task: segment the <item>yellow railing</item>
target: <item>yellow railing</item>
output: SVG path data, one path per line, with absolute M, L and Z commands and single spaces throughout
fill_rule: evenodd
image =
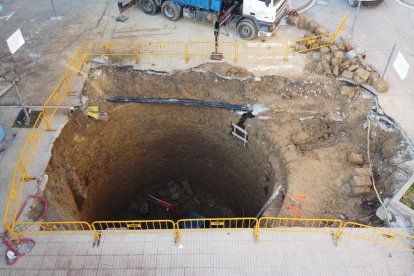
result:
M 8 199 L 3 220 L 6 230 L 12 234 L 17 231 L 20 231 L 31 223 L 26 224 L 15 229 L 17 215 L 22 203 L 22 192 L 24 187 L 24 183 L 29 181 L 37 179 L 31 175 L 32 165 L 40 143 L 46 132 L 54 130 L 52 127 L 52 121 L 57 111 L 67 96 L 71 94 L 73 88 L 74 82 L 87 58 L 84 47 L 80 46 L 71 59 L 56 87 L 46 101 L 41 112 L 37 118 L 21 150 L 13 175 Z
M 333 219 L 326 219 L 304 218 L 288 218 L 266 217 L 262 217 L 259 221 L 259 227 L 261 231 L 286 232 L 297 232 L 295 231 L 304 232 L 332 233 L 335 231 L 343 227 L 343 223 L 341 220 Z
M 244 218 L 208 218 L 186 219 L 182 219 L 177 221 L 176 226 L 177 230 L 177 234 L 176 240 L 181 238 L 181 233 L 186 232 L 229 232 L 227 231 L 236 232 L 241 232 L 245 231 L 252 232 L 256 240 L 257 238 L 257 226 L 258 220 L 255 218 L 246 217 Z
M 380 244 L 400 249 L 412 251 L 414 252 L 414 236 L 409 235 L 386 229 L 382 228 L 378 228 L 357 223 L 353 222 L 346 222 L 342 228 L 340 235 L 356 238 L 372 242 L 378 244 Z
M 210 57 L 215 50 L 216 42 L 202 42 L 198 41 L 182 42 L 152 41 L 144 42 L 140 41 L 136 42 L 130 41 L 119 41 L 115 42 L 94 42 L 86 43 L 83 48 L 87 53 L 88 57 L 100 56 L 117 57 L 135 57 L 138 64 L 143 56 L 150 56 L 154 57 L 158 56 L 167 57 L 184 57 L 185 62 L 188 63 L 191 57 Z M 311 37 L 303 38 L 288 42 L 248 42 L 242 41 L 218 42 L 218 51 L 224 57 L 232 59 L 236 62 L 250 57 L 275 58 L 283 58 L 286 62 L 291 55 L 318 49 L 322 47 L 331 46 L 335 41 L 343 27 L 348 17 L 347 13 L 342 19 L 335 32 Z M 300 45 L 306 46 L 299 49 L 295 46 Z
M 304 218 L 286 218 L 266 217 L 262 217 L 259 221 L 259 231 L 284 232 L 309 232 L 331 234 L 333 235 L 336 244 L 341 234 L 341 230 L 343 227 L 343 223 L 341 220 L 333 219 L 326 219 Z
M 94 230 L 89 223 L 80 221 L 72 222 L 68 221 L 66 222 L 16 222 L 13 229 L 17 237 L 29 236 L 52 235 L 73 235 L 91 234 L 95 233 Z
M 170 234 L 176 243 L 181 241 L 182 235 L 189 232 L 196 233 L 227 232 L 250 232 L 254 235 L 254 240 L 258 241 L 261 232 L 298 233 L 305 233 L 328 234 L 332 236 L 336 246 L 341 237 L 348 237 L 360 239 L 379 244 L 395 248 L 414 252 L 414 236 L 409 235 L 382 228 L 373 227 L 353 222 L 345 222 L 335 219 L 293 218 L 264 217 L 259 219 L 253 218 L 208 218 L 182 219 L 175 222 L 171 220 L 141 220 L 119 221 L 97 221 L 92 223 L 84 222 L 16 222 L 13 227 L 13 231 L 10 236 L 14 239 L 18 239 L 24 236 L 59 235 L 89 235 L 93 236 L 95 241 L 99 240 L 102 235 L 147 234 Z
M 102 235 L 111 234 L 109 235 L 118 234 L 168 234 L 170 233 L 174 235 L 175 240 L 178 240 L 179 235 L 176 229 L 176 224 L 171 220 L 130 220 L 128 221 L 97 221 L 92 223 L 91 226 L 94 231 L 94 240 L 97 241 L 101 238 Z
M 132 229 L 135 231 L 132 233 L 143 233 L 148 234 L 155 233 L 157 234 L 174 231 L 176 229 L 175 224 L 172 220 L 133 220 L 129 221 L 97 221 L 92 223 L 92 228 L 96 231 L 102 231 L 106 234 L 131 233 Z

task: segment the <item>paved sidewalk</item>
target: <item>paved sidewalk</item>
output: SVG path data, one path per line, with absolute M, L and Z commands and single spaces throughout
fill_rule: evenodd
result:
M 36 237 L 37 244 L 30 255 L 20 258 L 13 267 L 7 267 L 2 256 L 0 267 L 0 275 L 149 275 L 365 275 L 413 275 L 414 267 L 414 257 L 412 252 L 395 249 L 374 244 L 363 240 L 342 238 L 338 247 L 334 245 L 331 235 L 314 233 L 274 233 L 266 232 L 260 233 L 260 241 L 255 243 L 251 232 L 214 232 L 210 233 L 183 233 L 181 243 L 175 245 L 172 234 L 149 234 L 103 235 L 99 247 L 92 247 L 92 235 Z M 3 245 L 0 253 L 4 253 Z

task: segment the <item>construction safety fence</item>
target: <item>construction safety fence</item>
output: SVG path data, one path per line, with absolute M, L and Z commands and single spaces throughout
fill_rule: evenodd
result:
M 18 233 L 14 238 L 30 237 L 44 235 L 92 235 L 96 241 L 106 235 L 143 234 L 171 234 L 175 241 L 179 242 L 183 234 L 190 232 L 194 233 L 231 232 L 251 232 L 256 241 L 260 241 L 260 233 L 264 232 L 283 233 L 315 233 L 331 235 L 336 245 L 342 237 L 356 238 L 383 245 L 403 250 L 414 251 L 414 236 L 412 236 L 383 228 L 379 228 L 365 225 L 353 222 L 346 222 L 336 219 L 292 218 L 264 217 L 259 219 L 246 217 L 244 218 L 208 218 L 182 219 L 175 222 L 171 220 L 140 220 L 118 221 L 97 221 L 92 223 L 84 222 L 17 222 L 14 226 L 14 234 Z
M 49 132 L 54 132 L 53 119 L 68 95 L 72 95 L 76 80 L 79 76 L 85 63 L 95 56 L 104 56 L 117 58 L 128 57 L 136 58 L 137 63 L 144 56 L 184 57 L 187 63 L 190 57 L 209 57 L 215 46 L 215 42 L 88 42 L 80 46 L 73 55 L 57 85 L 43 105 L 42 111 L 36 120 L 24 144 L 17 160 L 12 179 L 9 195 L 3 220 L 5 228 L 13 239 L 18 239 L 24 236 L 51 235 L 67 235 L 92 234 L 96 239 L 103 234 L 128 234 L 173 233 L 177 242 L 183 233 L 190 232 L 245 231 L 252 232 L 255 238 L 259 239 L 259 233 L 264 231 L 277 232 L 300 232 L 323 233 L 333 235 L 335 242 L 342 236 L 347 236 L 361 239 L 406 250 L 414 251 L 413 246 L 414 236 L 351 222 L 345 223 L 339 220 L 294 218 L 253 218 L 185 219 L 174 222 L 169 220 L 139 221 L 100 221 L 91 223 L 79 221 L 69 222 L 29 222 L 21 221 L 18 215 L 23 204 L 22 193 L 26 182 L 36 180 L 34 164 L 39 146 L 44 136 Z M 316 49 L 333 44 L 347 19 L 347 14 L 342 20 L 335 33 L 304 38 L 291 42 L 270 42 L 266 43 L 250 42 L 219 42 L 220 52 L 236 61 L 242 58 L 255 57 L 282 57 L 286 59 L 293 54 Z M 352 228 L 359 231 L 348 231 Z
M 141 59 L 146 56 L 157 57 L 155 56 L 166 57 L 182 57 L 187 64 L 191 57 L 210 57 L 214 53 L 217 45 L 218 53 L 224 57 L 233 59 L 236 62 L 250 58 L 282 58 L 286 61 L 295 54 L 330 46 L 335 42 L 349 15 L 346 14 L 342 19 L 335 32 L 302 38 L 297 40 L 286 42 L 251 42 L 241 41 L 219 42 L 199 42 L 201 41 L 179 42 L 156 41 L 150 42 L 126 42 L 92 42 L 82 45 L 89 58 L 98 56 L 119 57 L 134 57 L 139 64 Z
M 214 55 L 216 45 L 217 45 L 219 54 L 226 58 L 232 59 L 236 62 L 250 58 L 283 58 L 286 62 L 290 57 L 295 54 L 317 49 L 323 47 L 332 45 L 336 38 L 335 34 L 328 34 L 301 39 L 293 42 L 219 42 L 216 44 L 215 42 L 115 42 L 92 42 L 85 45 L 89 58 L 102 56 L 115 57 L 135 57 L 136 63 L 140 63 L 143 57 L 147 56 L 156 57 L 182 57 L 187 64 L 191 57 L 209 57 Z M 296 47 L 302 45 L 304 47 Z
M 66 97 L 72 94 L 75 80 L 78 76 L 83 65 L 87 59 L 87 54 L 84 47 L 79 47 L 70 60 L 62 76 L 59 80 L 57 85 L 45 102 L 42 109 L 29 133 L 25 142 L 20 152 L 13 174 L 8 198 L 3 219 L 4 225 L 7 231 L 12 235 L 16 232 L 25 231 L 34 232 L 33 228 L 44 225 L 41 223 L 29 222 L 25 223 L 19 222 L 18 214 L 23 205 L 22 194 L 26 182 L 38 179 L 32 174 L 35 170 L 35 158 L 40 144 L 47 133 L 55 130 L 52 125 L 53 120 L 57 111 L 62 105 Z M 64 222 L 66 228 L 73 228 L 72 224 Z

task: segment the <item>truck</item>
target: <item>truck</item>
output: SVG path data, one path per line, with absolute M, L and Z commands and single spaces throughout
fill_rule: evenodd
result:
M 362 6 L 375 6 L 383 2 L 383 0 L 348 0 L 348 4 L 352 7 L 355 7 L 359 5 L 359 1 L 360 2 Z
M 270 37 L 284 16 L 287 15 L 288 5 L 288 0 L 132 0 L 126 3 L 122 0 L 118 0 L 118 7 L 121 13 L 130 7 L 136 4 L 145 14 L 154 15 L 160 11 L 167 20 L 176 21 L 182 17 L 191 19 L 214 26 L 214 32 L 217 38 L 219 28 L 231 21 L 235 22 L 237 31 L 242 39 L 247 40 L 252 40 L 258 36 L 265 37 Z

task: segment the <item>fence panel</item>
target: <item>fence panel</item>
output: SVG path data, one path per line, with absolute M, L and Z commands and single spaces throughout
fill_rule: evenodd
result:
M 18 161 L 15 167 L 10 190 L 7 204 L 3 221 L 6 226 L 12 225 L 16 217 L 19 210 L 24 183 L 28 180 L 33 180 L 30 175 L 30 168 L 38 148 L 41 140 L 46 130 L 46 124 L 44 120 L 43 121 L 44 115 L 42 111 L 39 115 L 35 122 L 33 127 L 30 132 L 26 140 L 20 153 Z
M 184 232 L 214 232 L 229 231 L 230 228 L 233 232 L 242 231 L 253 231 L 257 224 L 257 218 L 252 218 L 247 217 L 245 218 L 206 218 L 186 219 L 182 219 L 177 221 L 177 229 Z
M 83 65 L 86 60 L 88 55 L 85 48 L 85 45 L 81 45 L 76 51 L 75 53 L 68 64 L 63 76 L 65 79 L 66 77 L 65 82 L 67 82 L 67 85 L 70 91 L 72 91 L 74 82 L 77 76 L 81 70 Z
M 342 235 L 350 237 L 357 238 L 375 243 L 384 245 L 400 249 L 408 250 L 414 252 L 414 236 L 409 235 L 381 228 L 378 228 L 357 223 L 353 222 L 346 222 L 342 231 Z
M 100 42 L 94 41 L 88 43 L 84 45 L 85 49 L 88 54 L 88 57 L 95 56 L 136 56 L 138 52 L 138 44 L 134 42 L 121 41 L 111 42 Z
M 21 162 L 18 162 L 15 167 L 11 185 L 9 193 L 8 200 L 6 205 L 5 212 L 3 220 L 4 225 L 9 232 L 12 230 L 14 221 L 19 210 L 19 206 L 21 191 L 24 183 L 25 173 L 23 168 Z
M 75 222 L 15 222 L 13 229 L 13 234 L 21 237 L 24 236 L 29 236 L 52 235 L 70 235 L 89 234 L 93 235 L 94 233 L 92 228 L 90 224 L 86 222 L 77 221 Z
M 335 233 L 342 228 L 343 224 L 342 220 L 330 219 L 324 219 L 302 218 L 285 218 L 267 217 L 263 217 L 259 219 L 259 231 L 285 232 L 306 232 L 329 233 Z
M 43 112 L 45 115 L 46 121 L 50 123 L 53 119 L 55 114 L 62 104 L 66 97 L 70 92 L 71 91 L 71 87 L 67 81 L 65 76 L 63 76 L 59 81 L 56 87 L 52 93 L 48 98 L 43 106 Z
M 29 168 L 38 149 L 39 144 L 45 133 L 47 129 L 47 125 L 44 119 L 44 114 L 42 111 L 37 118 L 21 150 L 20 154 L 19 159 L 24 169 L 27 171 Z
M 335 34 L 331 33 L 327 34 L 325 34 L 317 36 L 309 37 L 304 38 L 293 41 L 292 47 L 295 49 L 291 49 L 291 51 L 288 55 L 296 53 L 302 53 L 310 51 L 319 49 L 323 47 L 327 47 L 331 46 L 334 42 L 335 38 Z M 304 46 L 305 47 L 300 47 L 300 46 Z
M 174 233 L 175 229 L 175 223 L 171 220 L 132 220 L 130 221 L 97 221 L 92 223 L 92 228 L 96 231 L 104 231 L 101 233 L 108 234 L 135 234 L 139 233 L 144 234 L 153 234 L 170 233 Z
M 140 55 L 157 56 L 180 56 L 184 57 L 185 55 L 185 42 L 140 42 L 138 43 L 139 47 L 139 51 L 138 49 Z

